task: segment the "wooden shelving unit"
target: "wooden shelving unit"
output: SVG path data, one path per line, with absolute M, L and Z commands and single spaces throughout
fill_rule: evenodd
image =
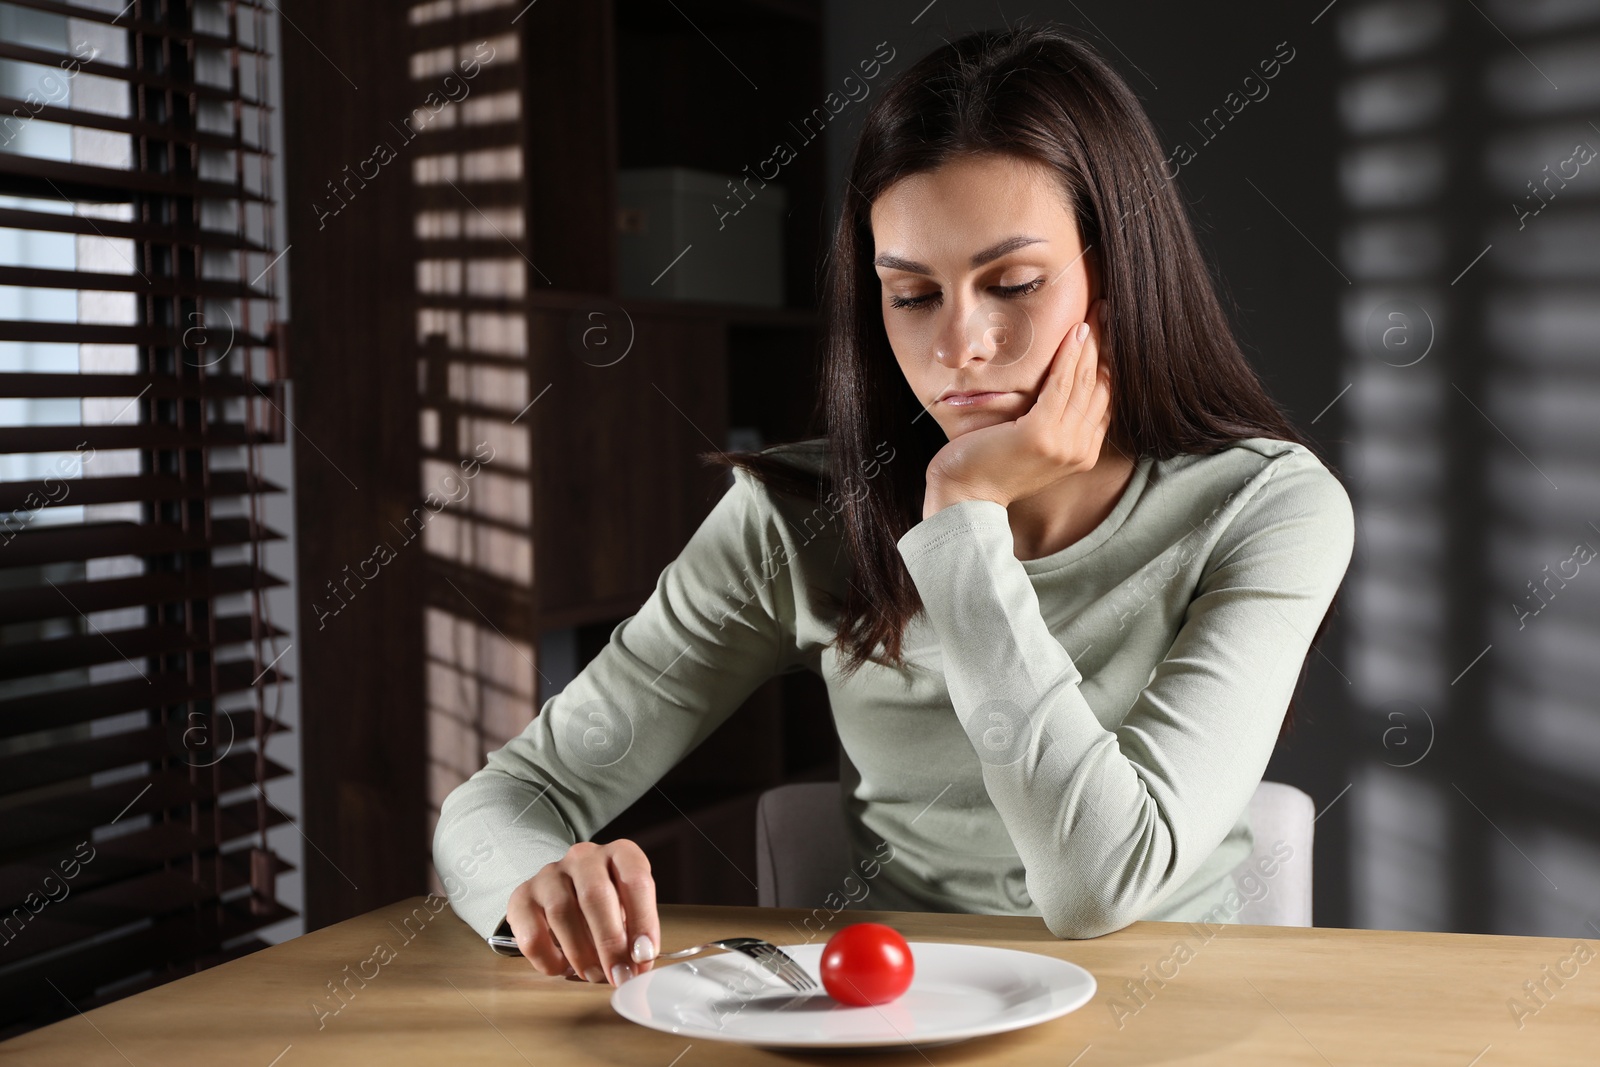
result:
M 727 472 L 700 464 L 697 452 L 728 445 L 730 428 L 755 429 L 768 442 L 809 435 L 816 359 L 815 279 L 825 214 L 823 141 L 801 144 L 790 125 L 823 104 L 820 0 L 543 0 L 533 5 L 284 1 L 285 15 L 318 47 L 293 68 L 284 114 L 295 434 L 305 831 L 336 864 L 307 859 L 307 926 L 317 927 L 436 886 L 430 841 L 442 797 L 528 722 L 552 690 L 537 655 L 548 634 L 572 632 L 580 668 L 641 604 L 726 487 Z M 806 674 L 772 681 L 605 834 L 630 834 L 658 856 L 662 900 L 753 903 L 753 796 L 780 781 L 837 774 L 837 748 L 822 681 Z M 619 296 L 618 169 L 675 165 L 733 175 L 768 158 L 780 138 L 800 146 L 778 179 L 786 191 L 783 308 Z M 634 346 L 619 364 L 599 367 L 571 338 L 597 304 L 628 321 Z M 448 474 L 492 447 L 463 497 L 438 510 L 415 541 L 401 536 Z M 396 551 L 325 626 L 318 610 L 383 541 Z M 373 170 L 374 142 L 389 144 L 395 157 Z
M 820 3 L 614 0 L 607 3 L 544 0 L 519 19 L 523 175 L 495 203 L 521 206 L 528 224 L 521 248 L 529 262 L 525 290 L 503 306 L 526 320 L 527 350 L 515 363 L 526 372 L 530 406 L 515 422 L 528 435 L 530 516 L 525 532 L 533 560 L 526 586 L 471 566 L 429 558 L 429 607 L 470 623 L 475 609 L 532 649 L 552 629 L 575 628 L 580 669 L 604 645 L 615 625 L 637 609 L 727 485 L 725 472 L 699 464 L 697 452 L 729 445 L 735 428 L 770 442 L 812 434 L 816 360 L 815 273 L 825 214 L 823 144 L 807 144 L 779 175 L 789 206 L 783 229 L 785 307 L 623 297 L 619 291 L 617 170 L 676 165 L 733 176 L 769 157 L 776 141 L 797 139 L 789 124 L 822 101 Z M 807 675 L 774 679 L 598 838 L 633 837 L 652 855 L 662 901 L 754 903 L 754 801 L 760 791 L 781 782 L 837 775 L 837 749 L 823 683 Z M 422 406 L 446 423 L 494 416 L 450 394 L 450 363 L 461 363 L 461 351 L 446 346 L 424 354 Z M 575 329 L 598 321 L 631 344 L 627 357 L 610 366 L 574 345 Z M 534 707 L 550 695 L 540 682 Z

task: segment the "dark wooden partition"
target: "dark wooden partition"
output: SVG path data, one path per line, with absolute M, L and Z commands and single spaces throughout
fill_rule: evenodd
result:
M 307 928 L 316 928 L 422 890 L 430 850 L 420 830 L 426 813 L 425 736 L 420 704 L 421 633 L 417 605 L 424 563 L 417 545 L 400 549 L 375 580 L 361 581 L 362 565 L 418 502 L 417 387 L 411 356 L 414 342 L 410 159 L 403 156 L 375 171 L 369 161 L 382 141 L 405 153 L 393 123 L 409 113 L 406 28 L 401 5 L 283 0 L 283 116 L 290 275 L 291 338 L 297 527 L 302 723 L 303 825 L 307 838 L 305 881 Z

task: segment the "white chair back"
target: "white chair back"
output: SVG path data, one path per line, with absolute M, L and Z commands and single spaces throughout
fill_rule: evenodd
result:
M 762 793 L 757 808 L 758 903 L 764 907 L 819 907 L 851 871 L 838 781 L 787 784 Z M 1233 873 L 1243 902 L 1237 921 L 1254 925 L 1311 926 L 1312 916 L 1312 869 L 1314 804 L 1306 793 L 1285 783 L 1262 781 L 1249 804 L 1249 820 L 1254 841 L 1252 854 Z

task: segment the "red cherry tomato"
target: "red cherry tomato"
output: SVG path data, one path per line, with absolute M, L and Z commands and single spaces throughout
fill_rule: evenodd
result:
M 847 926 L 831 937 L 821 955 L 820 972 L 824 988 L 833 999 L 847 1005 L 866 1006 L 886 1003 L 900 997 L 912 983 L 914 963 L 909 945 L 897 931 L 883 924 L 864 922 Z

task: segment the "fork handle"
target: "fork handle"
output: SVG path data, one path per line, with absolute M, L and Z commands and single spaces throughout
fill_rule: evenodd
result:
M 669 953 L 662 953 L 658 954 L 653 958 L 656 960 L 669 960 L 685 958 L 702 953 L 708 950 L 704 945 L 687 949 Z
M 491 948 L 504 954 L 517 955 L 521 954 L 520 948 L 514 937 L 506 935 L 490 935 L 487 940 Z M 669 960 L 685 958 L 706 951 L 707 947 L 696 947 L 670 953 L 658 954 L 654 959 L 665 959 Z

